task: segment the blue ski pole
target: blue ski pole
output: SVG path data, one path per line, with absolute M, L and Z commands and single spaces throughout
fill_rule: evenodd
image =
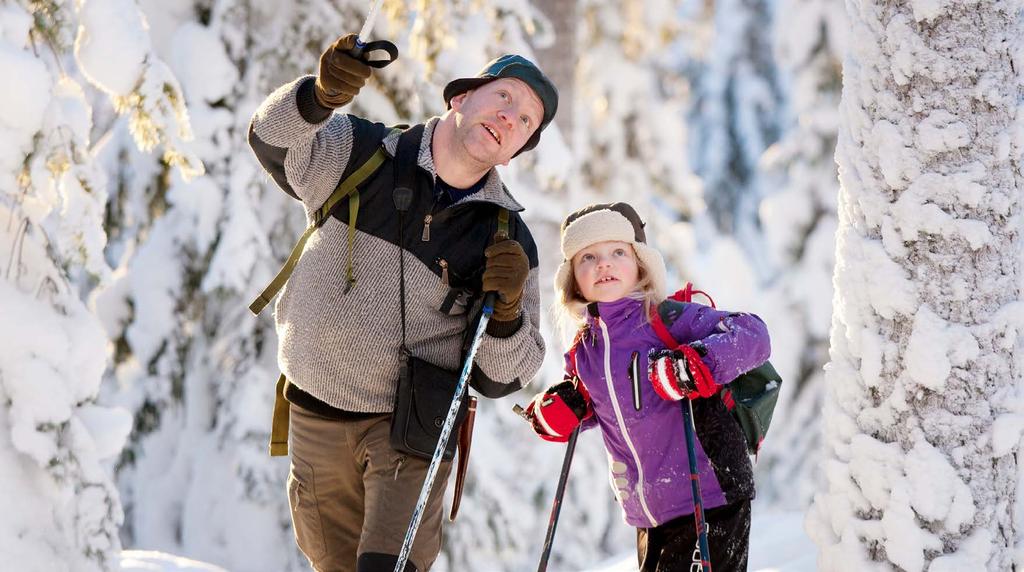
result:
M 496 293 L 490 292 L 484 296 L 482 314 L 463 365 L 462 371 L 454 392 L 454 396 L 446 417 L 422 487 L 408 528 L 403 543 L 394 571 L 403 572 L 411 550 L 434 481 L 459 410 L 463 394 L 466 389 L 474 358 L 493 311 Z
M 712 572 L 707 533 L 707 526 L 704 520 L 702 495 L 700 490 L 699 475 L 697 467 L 695 429 L 693 417 L 692 401 L 684 398 L 682 408 L 684 419 L 684 429 L 686 442 L 692 494 L 694 502 L 694 515 L 701 561 L 701 572 Z

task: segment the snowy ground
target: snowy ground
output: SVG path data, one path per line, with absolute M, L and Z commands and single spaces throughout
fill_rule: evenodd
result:
M 759 515 L 755 512 L 755 517 L 752 526 L 752 540 L 750 554 L 749 572 L 815 572 L 815 548 L 803 530 L 803 515 L 799 513 L 766 513 Z M 122 555 L 122 572 L 230 572 L 215 566 L 151 551 L 124 551 Z M 626 553 L 584 572 L 636 572 L 635 557 L 633 553 Z
M 803 530 L 803 513 L 770 513 L 758 514 L 755 506 L 748 572 L 814 572 L 816 568 L 815 547 Z M 632 552 L 618 558 L 612 559 L 586 572 L 633 572 L 637 571 L 635 556 Z
M 122 552 L 121 565 L 122 572 L 227 572 L 222 568 L 196 561 L 152 551 L 145 551 L 127 550 Z

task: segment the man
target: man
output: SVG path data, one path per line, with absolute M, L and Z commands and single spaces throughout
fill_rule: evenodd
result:
M 539 298 L 536 245 L 518 213 L 523 210 L 503 185 L 494 167 L 533 147 L 557 111 L 557 89 L 534 64 L 519 56 L 501 56 L 474 77 L 453 80 L 444 90 L 447 112 L 426 122 L 420 139 L 412 205 L 400 218 L 393 198 L 397 175 L 393 164 L 400 136 L 383 125 L 333 111 L 351 101 L 370 74 L 370 67 L 348 55 L 356 36 L 341 37 L 321 55 L 318 75 L 300 78 L 272 93 L 253 116 L 248 139 L 261 163 L 283 190 L 301 201 L 310 218 L 340 183 L 382 146 L 388 159 L 359 189 L 356 217 L 345 203 L 311 236 L 276 306 L 275 317 L 280 346 L 278 360 L 287 382 L 283 393 L 290 404 L 291 462 L 288 491 L 297 543 L 316 571 L 392 571 L 430 461 L 399 453 L 389 445 L 389 426 L 403 360 L 403 339 L 409 353 L 448 370 L 459 370 L 466 333 L 477 317 L 483 292 L 496 291 L 499 297 L 474 362 L 473 387 L 487 397 L 501 397 L 519 389 L 535 375 L 543 359 L 544 345 L 539 330 Z M 442 498 L 451 462 L 442 463 L 405 570 L 428 571 L 441 547 Z M 508 209 L 508 240 L 495 240 L 502 209 Z

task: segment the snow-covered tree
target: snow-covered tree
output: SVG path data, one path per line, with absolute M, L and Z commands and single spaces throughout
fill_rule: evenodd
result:
M 1023 424 L 1021 329 L 1024 325 L 1021 258 L 1022 170 L 1022 15 L 1020 2 L 983 0 L 971 3 L 933 3 L 849 2 L 851 49 L 845 61 L 838 151 L 841 185 L 837 241 L 834 310 L 825 408 L 827 490 L 816 497 L 806 527 L 819 547 L 819 567 L 824 570 L 1005 571 L 1020 567 L 1020 446 Z
M 778 139 L 781 129 L 781 99 L 771 44 L 774 1 L 770 0 L 721 0 L 709 2 L 700 1 L 687 2 L 687 54 L 683 64 L 684 73 L 690 80 L 692 93 L 687 118 L 690 165 L 694 173 L 702 179 L 704 191 L 703 199 L 716 230 L 737 238 L 760 282 L 766 277 L 767 263 L 757 211 L 764 193 L 761 187 L 758 164 L 765 150 Z
M 844 5 L 838 0 L 784 0 L 777 6 L 774 37 L 776 57 L 791 117 L 781 140 L 766 151 L 762 159 L 765 193 L 760 210 L 763 231 L 774 262 L 771 281 L 761 296 L 769 301 L 758 309 L 772 328 L 772 362 L 785 380 L 770 435 L 758 459 L 758 499 L 792 508 L 807 508 L 819 479 L 821 440 L 818 419 L 824 389 L 822 365 L 827 361 L 827 342 L 831 311 L 838 182 L 835 160 L 841 84 L 841 65 L 847 31 Z
M 124 410 L 100 406 L 96 401 L 107 356 L 107 338 L 100 322 L 82 300 L 91 289 L 109 279 L 110 271 L 102 256 L 106 238 L 102 227 L 108 180 L 93 158 L 93 98 L 110 111 L 127 115 L 135 144 L 146 149 L 160 148 L 168 162 L 193 175 L 199 167 L 183 144 L 189 129 L 177 83 L 162 62 L 152 54 L 140 14 L 132 1 L 90 0 L 82 2 L 6 2 L 0 6 L 0 66 L 10 79 L 0 97 L 0 258 L 0 470 L 0 487 L 5 517 L 0 520 L 0 548 L 5 568 L 30 571 L 57 570 L 93 571 L 118 569 L 120 545 L 117 531 L 124 514 L 105 460 L 119 454 L 132 423 Z

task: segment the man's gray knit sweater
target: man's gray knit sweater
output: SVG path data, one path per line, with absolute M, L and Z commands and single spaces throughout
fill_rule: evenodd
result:
M 348 252 L 347 209 L 345 203 L 307 242 L 304 252 L 274 309 L 279 342 L 278 362 L 290 382 L 324 403 L 347 412 L 391 412 L 400 368 L 401 323 L 400 319 L 398 226 L 391 198 L 393 162 L 389 160 L 362 188 L 353 251 L 355 284 L 345 293 Z M 445 221 L 469 220 L 472 227 L 493 235 L 495 205 L 510 210 L 514 238 L 522 243 L 530 259 L 531 268 L 522 299 L 521 321 L 492 323 L 482 341 L 475 361 L 474 386 L 488 397 L 508 394 L 530 381 L 541 365 L 545 346 L 539 331 L 539 299 L 536 246 L 517 212 L 524 210 L 509 194 L 492 168 L 482 189 L 445 210 L 432 213 L 428 198 L 425 209 L 433 216 L 414 221 L 417 230 L 429 225 L 432 236 L 406 230 L 404 241 L 407 345 L 412 354 L 449 370 L 459 370 L 464 334 L 480 303 L 467 308 L 467 294 L 482 272 L 484 243 L 473 242 L 463 227 L 460 237 L 447 234 Z M 341 179 L 362 163 L 359 149 L 382 147 L 393 158 L 399 134 L 388 134 L 382 125 L 319 107 L 312 99 L 310 76 L 280 87 L 266 99 L 253 116 L 249 140 L 261 163 L 283 189 L 302 201 L 308 216 L 325 202 Z M 428 121 L 420 144 L 418 186 L 432 187 L 435 175 L 430 143 L 438 117 Z

